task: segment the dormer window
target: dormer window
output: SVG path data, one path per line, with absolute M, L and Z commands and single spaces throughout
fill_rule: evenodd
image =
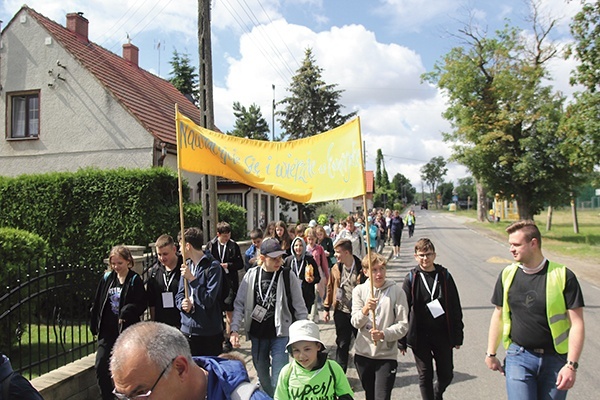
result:
M 40 112 L 39 91 L 29 92 L 8 93 L 10 111 L 7 113 L 10 117 L 8 124 L 9 139 L 21 139 L 38 138 L 40 130 L 39 118 Z

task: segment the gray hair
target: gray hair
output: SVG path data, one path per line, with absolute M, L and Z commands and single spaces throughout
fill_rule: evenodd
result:
M 177 356 L 183 356 L 187 358 L 189 363 L 193 363 L 191 352 L 188 342 L 184 335 L 177 329 L 166 324 L 152 321 L 145 321 L 134 324 L 120 334 L 116 341 L 111 353 L 110 368 L 111 373 L 120 370 L 125 359 L 131 355 L 130 350 L 137 349 L 141 349 L 146 355 L 150 361 L 160 369 L 166 368 Z

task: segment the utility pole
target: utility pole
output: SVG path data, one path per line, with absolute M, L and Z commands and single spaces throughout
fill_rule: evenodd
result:
M 275 86 L 276 85 L 272 84 L 273 93 L 272 112 L 272 141 L 274 141 L 275 127 L 275 109 L 276 105 L 275 98 Z
M 201 124 L 204 128 L 215 131 L 213 100 L 212 52 L 211 43 L 211 24 L 210 20 L 211 0 L 198 0 L 198 31 L 199 53 L 199 86 L 201 119 Z M 202 229 L 204 236 L 204 241 L 208 242 L 212 237 L 216 235 L 216 225 L 218 221 L 217 198 L 217 181 L 215 176 L 209 175 L 202 175 L 200 182 L 200 192 L 202 208 Z

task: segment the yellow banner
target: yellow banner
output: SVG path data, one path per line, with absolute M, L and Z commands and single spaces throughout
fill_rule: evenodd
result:
M 178 152 L 178 167 L 189 172 L 219 176 L 237 181 L 296 202 L 308 203 L 355 197 L 365 193 L 360 122 L 357 118 L 335 129 L 307 138 L 285 142 L 275 142 L 246 139 L 215 132 L 196 125 L 193 121 L 176 111 L 177 146 Z

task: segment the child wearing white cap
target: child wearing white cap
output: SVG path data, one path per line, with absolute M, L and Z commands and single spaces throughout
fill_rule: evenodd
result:
M 354 395 L 347 378 L 340 365 L 335 361 L 328 359 L 325 351 L 325 345 L 320 339 L 320 333 L 317 324 L 308 320 L 298 320 L 291 325 L 289 331 L 289 340 L 286 351 L 291 354 L 294 360 L 285 366 L 280 373 L 274 397 L 275 400 L 282 400 L 308 398 L 352 400 Z

